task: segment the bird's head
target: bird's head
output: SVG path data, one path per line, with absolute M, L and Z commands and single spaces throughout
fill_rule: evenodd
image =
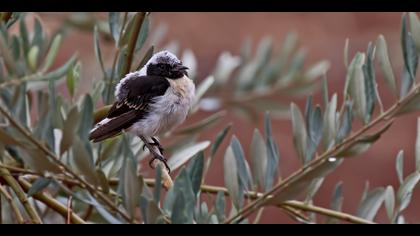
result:
M 188 76 L 187 71 L 188 67 L 184 66 L 180 60 L 173 54 L 168 51 L 162 51 L 153 55 L 147 63 L 146 65 L 147 69 L 147 75 L 162 76 L 171 79 L 178 79 L 183 77 L 184 75 Z

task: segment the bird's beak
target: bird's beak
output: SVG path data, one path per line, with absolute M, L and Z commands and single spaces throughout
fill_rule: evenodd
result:
M 182 73 L 187 76 L 188 76 L 188 72 L 187 71 L 189 68 L 181 64 L 179 64 L 176 66 L 176 70 Z

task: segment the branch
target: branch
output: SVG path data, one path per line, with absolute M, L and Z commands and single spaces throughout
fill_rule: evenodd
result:
M 68 216 L 68 212 L 69 213 L 71 222 L 75 224 L 85 224 L 87 223 L 76 214 L 73 211 L 69 212 L 68 211 L 67 207 L 62 204 L 58 201 L 53 198 L 50 197 L 41 192 L 39 192 L 35 194 L 34 193 L 33 198 L 43 203 L 65 218 L 65 220 Z M 31 188 L 31 184 L 27 181 L 21 177 L 18 180 L 22 187 L 26 192 Z
M 141 13 L 137 13 L 135 16 L 134 23 L 128 44 L 127 51 L 125 59 L 125 63 L 121 72 L 121 76 L 125 75 L 126 74 L 130 71 L 133 58 L 133 56 L 136 44 L 139 34 L 142 24 L 147 13 L 143 12 Z
M 347 214 L 316 206 L 305 204 L 307 203 L 296 201 L 287 201 L 277 206 L 289 212 L 290 212 L 290 208 L 296 209 L 308 212 L 314 212 L 326 216 L 334 218 L 353 223 L 366 224 L 374 224 L 374 222 L 368 221 L 364 219 Z M 225 196 L 229 196 L 227 188 L 222 187 L 207 185 L 201 185 L 201 192 L 209 194 L 216 194 L 221 191 Z M 263 194 L 258 192 L 248 191 L 250 192 L 245 192 L 244 197 L 249 199 L 254 200 L 261 198 Z M 81 183 L 75 180 L 62 177 L 56 178 L 64 183 L 79 186 L 81 186 Z M 10 170 L 14 172 L 21 173 L 28 173 L 27 170 L 10 166 L 0 165 L 0 167 L 8 168 Z M 150 187 L 155 187 L 155 179 L 149 179 L 144 179 L 146 185 Z M 119 180 L 115 178 L 108 180 L 109 185 L 114 186 L 118 186 Z M 27 176 L 27 180 L 33 181 L 37 178 L 32 178 L 31 176 Z M 41 174 L 33 172 L 29 172 L 29 173 L 38 176 L 44 176 Z M 303 218 L 300 214 L 299 218 Z M 270 195 L 269 198 L 273 198 Z M 26 189 L 26 186 L 23 187 Z M 293 212 L 294 214 L 297 212 Z
M 319 166 L 330 157 L 334 156 L 343 150 L 350 147 L 357 142 L 359 137 L 378 124 L 384 121 L 386 121 L 393 117 L 398 110 L 404 105 L 411 101 L 415 96 L 419 94 L 419 86 L 415 86 L 408 95 L 402 98 L 385 112 L 380 115 L 375 119 L 360 129 L 352 135 L 343 141 L 324 153 L 316 159 L 313 160 L 306 165 L 295 172 L 253 202 L 249 204 L 232 217 L 225 221 L 225 223 L 230 223 L 237 222 L 247 217 L 251 214 L 257 209 L 268 201 L 271 195 L 275 196 L 276 195 L 285 189 L 295 181 L 299 180 L 307 169 L 311 168 L 315 168 Z
M 15 193 L 19 200 L 22 204 L 31 219 L 32 222 L 36 224 L 42 224 L 42 221 L 36 211 L 30 203 L 25 193 L 22 189 L 21 187 L 15 179 L 11 176 L 10 172 L 6 168 L 0 167 L 0 176 L 2 176 L 5 181 L 11 188 Z
M 124 212 L 113 202 L 105 195 L 77 174 L 72 171 L 69 167 L 63 164 L 55 154 L 42 144 L 39 140 L 32 136 L 32 134 L 16 121 L 5 109 L 1 103 L 0 106 L 0 112 L 9 120 L 10 124 L 14 127 L 21 133 L 40 150 L 45 154 L 50 157 L 50 160 L 60 168 L 64 175 L 68 175 L 83 184 L 83 188 L 87 189 L 94 197 L 98 197 L 98 199 L 102 200 L 108 207 L 122 216 L 126 221 L 131 222 L 131 218 L 128 214 Z
M 16 219 L 19 225 L 20 224 L 25 224 L 24 219 L 17 206 L 15 201 L 14 200 L 7 191 L 1 184 L 0 187 L 0 194 L 1 194 L 5 197 L 7 202 L 8 202 L 11 207 L 13 212 L 14 212 Z

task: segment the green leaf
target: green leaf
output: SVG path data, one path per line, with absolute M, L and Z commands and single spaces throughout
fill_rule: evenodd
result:
M 296 104 L 292 103 L 290 108 L 292 116 L 293 138 L 294 143 L 299 159 L 302 163 L 306 163 L 306 157 L 307 137 L 308 137 L 305 124 L 304 119 L 301 112 L 297 106 Z
M 210 141 L 204 141 L 189 146 L 178 152 L 173 155 L 169 158 L 168 165 L 172 171 L 175 170 L 185 163 L 199 152 L 205 149 L 210 145 Z
M 250 149 L 252 164 L 252 169 L 254 180 L 253 178 L 254 183 L 258 183 L 258 184 L 263 190 L 265 187 L 265 181 L 267 166 L 267 158 L 268 160 L 267 153 L 268 155 L 267 147 L 265 143 L 264 139 L 258 129 L 254 129 L 254 131 L 251 144 Z
M 77 60 L 77 56 L 75 55 L 73 55 L 66 63 L 57 69 L 46 74 L 41 76 L 39 80 L 38 78 L 37 81 L 43 81 L 56 80 L 61 78 L 66 75 L 69 69 L 73 67 Z
M 369 192 L 359 205 L 356 215 L 359 217 L 372 221 L 374 219 L 385 198 L 385 190 L 382 188 L 377 188 Z
M 366 108 L 366 114 L 364 118 L 365 123 L 369 123 L 371 119 L 374 109 L 377 95 L 376 92 L 376 88 L 377 84 L 375 80 L 375 73 L 373 63 L 374 58 L 375 48 L 372 44 L 373 43 L 369 43 L 366 60 L 364 65 L 362 67 L 365 80 L 365 86 Z
M 239 181 L 238 177 L 239 173 L 236 159 L 231 146 L 229 146 L 226 150 L 224 158 L 224 181 L 225 185 L 227 188 L 230 196 L 236 209 L 240 209 L 243 203 L 243 195 L 240 191 Z
M 303 193 L 308 190 L 308 187 L 313 180 L 317 178 L 322 178 L 326 176 L 330 173 L 334 171 L 343 161 L 342 159 L 337 159 L 332 157 L 327 159 L 321 164 L 314 168 L 309 168 L 307 169 L 290 183 L 287 188 L 284 188 L 283 191 L 280 191 L 271 199 L 266 203 L 269 205 L 277 205 L 282 203 L 285 201 L 295 199 L 299 195 Z
M 197 110 L 198 110 L 200 100 L 204 95 L 211 87 L 214 84 L 215 80 L 213 76 L 209 76 L 202 82 L 201 82 L 196 91 L 192 110 L 193 112 Z
M 174 185 L 171 189 L 174 189 L 175 195 L 173 203 L 171 215 L 171 219 L 172 223 L 176 224 L 187 223 L 192 223 L 193 219 L 195 201 L 195 197 L 193 191 L 191 182 L 187 172 L 184 168 L 176 179 Z
M 415 162 L 416 170 L 420 171 L 420 118 L 418 118 L 417 125 L 417 134 L 415 148 Z
M 405 96 L 411 88 L 415 80 L 415 76 L 417 68 L 418 60 L 418 56 L 416 52 L 416 47 L 412 37 L 409 33 L 407 27 L 407 19 L 405 13 L 402 18 L 401 42 L 402 45 L 404 62 L 406 71 L 407 71 L 409 76 L 403 76 L 401 88 L 401 97 Z
M 341 212 L 344 199 L 343 192 L 343 181 L 342 183 L 341 181 L 337 183 L 333 192 L 332 199 L 331 203 L 330 204 L 331 209 L 337 211 Z M 338 222 L 338 220 L 333 218 L 328 218 L 327 220 L 327 224 L 334 224 Z
M 152 45 L 147 51 L 137 67 L 136 70 L 140 70 L 147 62 L 153 55 L 154 51 L 154 46 Z
M 81 110 L 80 114 L 80 120 L 78 129 L 78 133 L 82 140 L 88 140 L 89 132 L 92 127 L 93 121 L 93 102 L 91 96 L 87 94 L 84 98 L 83 101 Z
M 79 172 L 91 183 L 95 185 L 97 184 L 97 180 L 95 168 L 93 159 L 91 155 L 87 149 L 86 150 L 86 145 L 79 139 L 81 138 L 76 137 L 74 141 L 73 150 L 73 157 L 74 163 Z
M 345 157 L 357 155 L 363 153 L 369 149 L 371 145 L 375 142 L 380 138 L 382 134 L 388 130 L 392 124 L 392 121 L 391 121 L 380 129 L 372 134 L 365 135 L 359 138 L 349 147 L 347 147 L 340 151 L 337 155 L 339 157 Z
M 325 107 L 329 106 L 328 105 L 329 99 L 328 82 L 325 74 L 322 80 L 322 86 L 321 88 L 322 98 L 324 106 Z
M 239 177 L 240 183 L 244 188 L 245 186 L 245 190 L 249 190 L 251 189 L 253 185 L 252 180 L 252 176 L 250 170 L 250 168 L 245 158 L 245 157 L 242 146 L 236 136 L 234 135 L 232 138 L 231 142 L 231 146 L 237 163 Z
M 99 35 L 98 28 L 95 24 L 94 31 L 94 46 L 95 54 L 96 58 L 100 65 L 100 67 L 105 78 L 107 77 L 106 74 L 106 73 L 102 58 L 100 45 L 99 42 Z
M 411 200 L 412 195 L 415 187 L 419 181 L 420 179 L 420 173 L 416 171 L 415 172 L 408 176 L 407 177 L 401 185 L 397 193 L 397 206 L 398 212 L 402 212 L 403 210 L 407 208 Z
M 420 93 L 416 93 L 407 103 L 401 105 L 395 114 L 398 115 L 402 115 L 408 113 L 410 113 L 416 111 L 420 109 Z
M 379 62 L 380 68 L 386 83 L 391 89 L 394 94 L 398 93 L 397 92 L 396 80 L 394 74 L 390 60 L 388 54 L 388 49 L 387 44 L 383 35 L 380 35 L 377 40 L 377 54 Z
M 158 223 L 162 216 L 162 212 L 159 207 L 157 203 L 154 201 L 152 200 L 148 202 L 147 213 L 147 222 L 150 223 L 155 224 L 153 223 Z
M 140 191 L 140 187 L 139 180 L 136 173 L 136 167 L 135 169 L 136 164 L 132 157 L 126 157 L 121 171 L 122 179 L 122 193 L 124 206 L 126 210 L 127 210 L 131 217 L 134 217 L 136 206 L 138 205 L 141 192 Z
M 392 186 L 388 186 L 386 189 L 385 194 L 385 206 L 388 218 L 391 220 L 392 220 L 394 214 L 395 204 L 395 194 L 394 190 Z
M 46 188 L 51 183 L 51 179 L 43 178 L 44 177 L 40 177 L 38 178 L 37 178 L 28 191 L 27 195 L 30 197 L 40 192 Z
M 22 40 L 22 45 L 24 52 L 25 56 L 28 53 L 29 49 L 29 39 L 27 27 L 23 16 L 22 18 L 19 22 L 19 28 L 20 36 Z
M 352 118 L 353 113 L 352 108 L 352 102 L 348 101 L 346 101 L 344 106 L 345 106 L 344 110 L 343 119 L 341 123 L 341 126 L 338 131 L 337 138 L 337 143 L 340 143 L 347 137 L 351 130 L 352 126 Z
M 277 175 L 281 175 L 277 172 L 279 172 L 279 162 L 280 156 L 277 144 L 276 143 L 272 134 L 271 120 L 268 112 L 265 113 L 265 118 L 264 122 L 265 130 L 266 141 L 267 151 L 267 167 L 265 181 L 265 191 L 268 191 L 273 186 L 274 180 Z
M 228 124 L 226 127 L 217 134 L 213 143 L 210 150 L 211 156 L 213 156 L 215 155 L 217 151 L 220 146 L 220 145 L 226 136 L 232 126 L 232 124 Z
M 327 73 L 330 67 L 330 62 L 326 60 L 322 60 L 313 65 L 306 71 L 305 76 L 306 77 L 308 81 L 312 81 Z
M 44 38 L 44 34 L 43 27 L 39 18 L 37 17 L 35 18 L 34 27 L 34 32 L 31 44 L 31 46 L 35 46 L 36 44 L 39 48 L 40 47 L 42 46 L 45 39 Z
M 308 192 L 305 198 L 305 202 L 308 203 L 312 200 L 318 191 L 319 189 L 322 185 L 324 181 L 324 178 L 315 178 L 310 184 L 308 188 Z
M 349 61 L 348 57 L 349 59 L 349 38 L 346 38 L 345 42 L 344 51 L 343 58 L 344 56 L 344 65 L 347 69 L 349 65 L 348 59 Z
M 38 60 L 39 52 L 39 48 L 38 46 L 33 46 L 29 51 L 28 56 L 28 60 L 29 68 L 32 70 L 30 71 L 35 71 L 37 70 Z
M 97 211 L 108 223 L 113 224 L 123 224 L 123 222 L 115 217 L 110 213 L 107 211 L 105 207 L 100 204 L 97 200 L 90 195 L 89 194 L 90 201 L 94 202 L 93 206 L 94 206 Z
M 365 53 L 357 53 L 351 64 L 350 64 L 346 79 L 347 90 L 345 90 L 345 99 L 349 95 L 353 99 L 354 103 L 354 108 L 356 116 L 366 124 L 365 118 L 367 113 L 367 108 L 365 88 L 365 82 L 366 78 L 364 76 L 362 67 L 365 62 Z
M 63 37 L 59 34 L 55 36 L 51 44 L 48 52 L 45 59 L 44 64 L 41 70 L 41 72 L 46 72 L 51 66 L 56 58 L 61 42 L 62 38 Z
M 223 222 L 225 219 L 225 199 L 224 192 L 220 191 L 217 194 L 215 204 L 215 209 L 217 217 L 219 221 L 219 222 Z
M 410 28 L 414 42 L 416 46 L 418 54 L 419 52 L 420 54 L 420 21 L 416 13 L 412 12 L 409 13 L 410 23 Z
M 0 127 L 0 141 L 2 144 L 11 145 L 21 145 L 21 142 L 13 137 L 13 135 L 6 132 L 4 128 L 2 127 Z
M 68 91 L 72 98 L 73 96 L 74 98 L 75 91 L 77 86 L 80 79 L 80 70 L 81 64 L 78 63 L 74 65 L 73 68 L 68 70 L 66 79 L 66 83 Z
M 336 119 L 337 99 L 337 94 L 334 94 L 331 99 L 326 108 L 326 110 L 324 114 L 322 144 L 325 150 L 329 149 L 330 147 L 334 145 L 337 131 Z
M 63 137 L 60 144 L 60 156 L 72 146 L 74 140 L 74 136 L 76 132 L 76 129 L 80 119 L 78 110 L 76 106 L 69 111 L 67 118 L 64 124 L 63 131 Z
M 108 193 L 110 192 L 110 188 L 107 177 L 106 176 L 103 170 L 99 168 L 96 168 L 96 175 L 98 179 L 99 183 L 99 185 L 102 189 L 103 192 L 107 194 Z
M 157 166 L 156 171 L 155 179 L 154 194 L 153 193 L 154 198 L 153 198 L 155 202 L 160 202 L 160 198 L 162 185 L 162 171 L 160 166 Z
M 183 194 L 178 194 L 175 199 L 171 217 L 171 222 L 174 224 L 183 224 L 190 223 L 190 224 L 193 222 L 188 220 L 188 214 L 186 210 L 183 209 L 185 209 L 186 201 Z
M 205 152 L 201 151 L 195 155 L 198 157 L 193 158 L 193 159 L 187 168 L 187 171 L 191 180 L 192 188 L 195 195 L 196 197 L 199 192 L 201 188 L 202 181 L 204 168 L 204 153 Z
M 404 179 L 403 171 L 404 161 L 404 151 L 402 150 L 400 150 L 397 156 L 396 161 L 396 170 L 399 182 L 402 184 Z
M 39 173 L 49 172 L 56 173 L 61 173 L 61 171 L 59 167 L 54 163 L 42 152 L 41 151 L 30 146 L 27 146 L 25 149 L 29 155 L 22 155 L 22 158 L 27 165 L 33 170 Z
M 149 14 L 145 14 L 144 19 L 141 26 L 136 44 L 135 48 L 135 52 L 136 51 L 140 50 L 143 46 L 148 36 L 149 31 L 150 19 Z M 139 14 L 141 13 L 136 13 Z
M 116 44 L 117 45 L 118 45 L 119 37 L 121 29 L 120 17 L 120 13 L 118 12 L 110 12 L 108 17 L 108 21 L 111 34 Z
M 215 113 L 206 118 L 201 120 L 186 127 L 176 131 L 175 132 L 176 135 L 183 135 L 194 134 L 199 132 L 209 127 L 216 122 L 221 118 L 225 116 L 227 112 L 225 111 L 221 111 L 216 113 Z

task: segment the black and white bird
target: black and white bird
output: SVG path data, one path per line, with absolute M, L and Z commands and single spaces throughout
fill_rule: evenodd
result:
M 89 139 L 96 143 L 118 135 L 124 131 L 132 133 L 140 137 L 144 137 L 153 140 L 152 145 L 157 145 L 161 151 L 162 149 L 158 141 L 154 137 L 162 134 L 181 124 L 185 120 L 193 101 L 195 92 L 195 86 L 192 80 L 188 77 L 187 68 L 175 55 L 167 51 L 162 51 L 153 55 L 141 70 L 127 74 L 117 85 L 115 91 L 115 102 L 104 119 L 95 125 L 95 126 L 90 132 Z M 160 155 L 155 155 L 151 162 L 156 158 L 162 161 L 166 164 L 166 160 Z

